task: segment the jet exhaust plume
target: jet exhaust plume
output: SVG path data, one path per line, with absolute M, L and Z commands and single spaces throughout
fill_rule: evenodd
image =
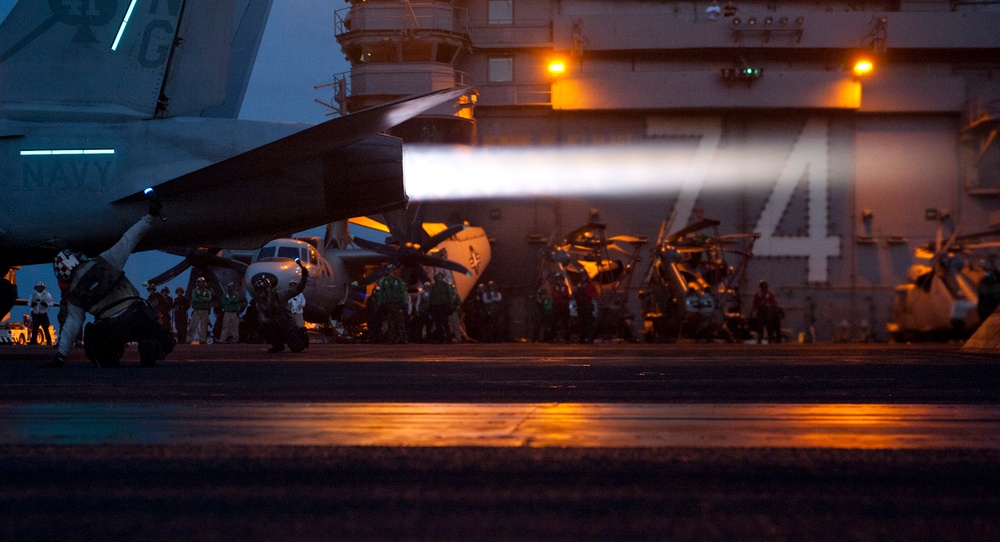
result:
M 406 189 L 409 196 L 416 200 L 455 200 L 462 199 L 605 195 L 631 196 L 675 193 L 696 183 L 702 191 L 731 190 L 738 187 L 771 187 L 788 155 L 788 146 L 777 145 L 748 150 L 716 149 L 707 168 L 695 162 L 697 140 L 690 144 L 672 145 L 645 144 L 624 146 L 534 147 L 475 147 L 411 145 L 404 148 L 403 164 Z

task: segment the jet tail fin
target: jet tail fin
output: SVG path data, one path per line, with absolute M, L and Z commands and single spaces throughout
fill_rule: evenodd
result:
M 163 95 L 167 101 L 165 111 L 168 116 L 197 116 L 223 118 L 238 118 L 272 5 L 272 0 L 236 0 L 235 10 L 222 12 L 232 20 L 216 20 L 220 7 L 216 0 L 198 4 L 198 12 L 186 13 L 181 25 L 182 46 L 175 50 Z M 206 74 L 217 74 L 225 77 L 219 81 L 206 81 Z M 231 32 L 219 32 L 220 27 L 231 28 Z M 224 88 L 225 93 L 217 93 Z
M 238 111 L 272 0 L 84 0 L 71 2 L 24 0 L 17 2 L 0 27 L 0 117 L 17 119 L 96 120 L 206 115 L 233 116 Z

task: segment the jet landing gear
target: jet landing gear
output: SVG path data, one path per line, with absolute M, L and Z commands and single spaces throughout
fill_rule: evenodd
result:
M 0 318 L 8 314 L 15 303 L 17 296 L 17 288 L 8 277 L 0 276 Z M 9 268 L 0 268 L 0 271 L 5 275 L 10 272 Z

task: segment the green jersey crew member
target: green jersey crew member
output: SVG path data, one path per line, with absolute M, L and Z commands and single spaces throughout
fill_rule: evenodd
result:
M 212 290 L 208 287 L 207 280 L 203 277 L 198 277 L 195 286 L 191 291 L 190 298 L 190 305 L 192 309 L 191 317 L 187 331 L 187 337 L 188 342 L 193 343 L 196 333 L 200 344 L 210 344 L 209 337 L 210 320 L 209 313 L 211 308 L 212 298 Z
M 379 283 L 377 303 L 381 321 L 388 325 L 384 342 L 391 343 L 407 343 L 406 323 L 404 310 L 407 299 L 407 286 L 399 276 L 399 270 L 395 265 L 391 264 L 387 266 L 387 274 Z
M 220 342 L 227 343 L 239 343 L 239 315 L 245 303 L 245 299 L 239 292 L 236 284 L 232 282 L 227 285 L 227 290 L 221 299 L 221 333 L 219 337 Z M 218 319 L 215 325 L 220 325 Z

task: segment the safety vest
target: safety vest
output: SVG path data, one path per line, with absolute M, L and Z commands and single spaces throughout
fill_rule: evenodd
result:
M 192 290 L 191 299 L 191 307 L 196 310 L 208 310 L 211 305 L 211 290 L 204 288 L 196 288 Z
M 406 287 L 402 280 L 396 277 L 388 277 L 382 280 L 379 296 L 379 304 L 386 305 L 395 305 L 402 306 L 406 301 Z
M 451 306 L 453 301 L 452 288 L 447 282 L 439 281 L 434 284 L 431 288 L 429 298 L 429 305 L 433 306 L 442 305 L 446 305 Z
M 50 306 L 53 302 L 51 295 L 46 291 L 44 290 L 41 292 L 34 291 L 29 298 L 29 306 L 32 314 L 47 314 Z
M 141 299 L 137 290 L 125 276 L 124 272 L 116 268 L 100 256 L 93 260 L 93 265 L 71 286 L 69 294 L 69 301 L 94 315 L 97 319 L 113 316 L 129 306 L 129 302 Z
M 240 307 L 240 299 L 238 294 L 232 293 L 225 293 L 221 300 L 221 307 L 223 312 L 234 313 L 238 312 Z

